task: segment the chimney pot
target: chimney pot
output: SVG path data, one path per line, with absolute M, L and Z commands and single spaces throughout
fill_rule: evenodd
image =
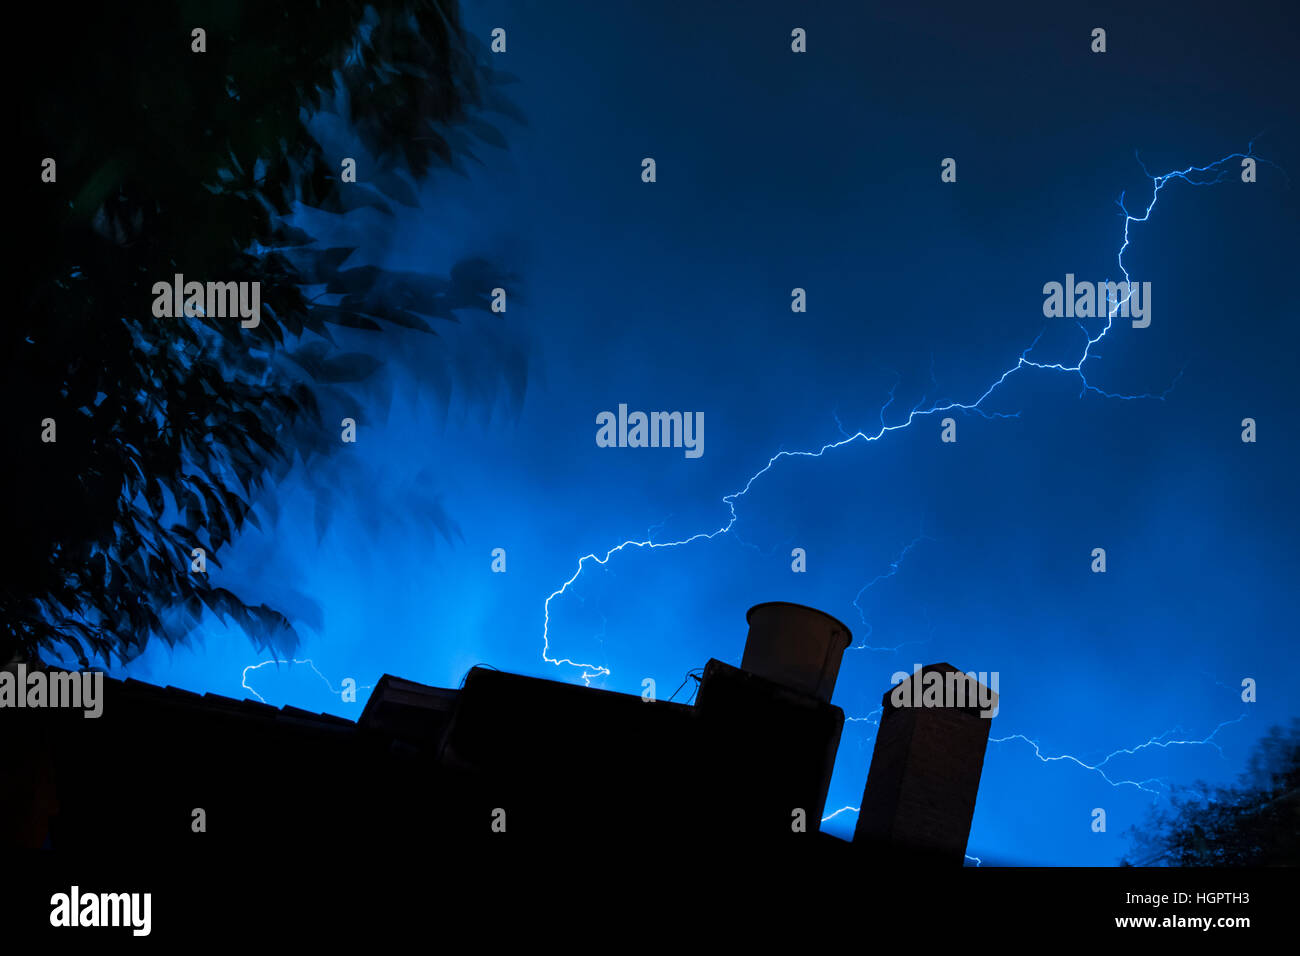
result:
M 843 653 L 851 642 L 851 633 L 847 627 L 829 614 L 807 606 L 780 601 L 757 604 L 747 612 L 748 632 L 741 669 L 830 703 Z

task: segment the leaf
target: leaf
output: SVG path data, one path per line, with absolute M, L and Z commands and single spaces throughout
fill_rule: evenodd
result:
M 284 246 L 299 246 L 306 245 L 316 242 L 315 238 L 301 228 L 282 223 L 275 228 L 270 237 L 269 245 Z
M 504 135 L 496 128 L 482 120 L 468 120 L 465 125 L 478 139 L 494 147 L 505 150 L 509 148 Z
M 312 313 L 335 325 L 372 331 L 381 331 L 381 326 L 373 320 L 349 310 L 331 306 L 315 306 L 311 308 Z
M 321 250 L 306 250 L 299 255 L 300 261 L 298 265 L 303 284 L 310 285 L 324 284 L 334 275 L 345 260 L 355 251 L 355 247 L 334 247 Z

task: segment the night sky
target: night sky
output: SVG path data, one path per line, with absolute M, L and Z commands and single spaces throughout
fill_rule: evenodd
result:
M 1231 782 L 1268 726 L 1300 713 L 1294 583 L 1297 579 L 1297 191 L 1300 175 L 1293 4 L 1113 4 L 544 4 L 466 3 L 466 26 L 487 45 L 494 26 L 507 29 L 507 52 L 492 57 L 526 122 L 496 117 L 509 149 L 485 151 L 466 177 L 439 173 L 422 190 L 420 208 L 302 222 L 328 244 L 357 247 L 348 263 L 445 273 L 465 255 L 490 256 L 518 275 L 504 315 L 472 314 L 430 336 L 354 333 L 388 362 L 357 411 L 359 438 L 304 475 L 299 467 L 258 510 L 263 522 L 222 553 L 213 582 L 286 611 L 302 631 L 301 664 L 248 671 L 248 685 L 269 702 L 358 717 L 362 706 L 331 692 L 348 676 L 367 686 L 384 673 L 451 687 L 475 664 L 579 683 L 584 670 L 542 659 L 546 600 L 578 571 L 578 559 L 632 541 L 674 542 L 727 527 L 727 503 L 779 451 L 811 451 L 945 402 L 974 403 L 1042 333 L 1031 359 L 1074 365 L 1087 340 L 1074 320 L 1043 317 L 1047 281 L 1120 279 L 1121 193 L 1137 216 L 1152 199 L 1151 174 L 1207 165 L 1255 146 L 1259 181 L 1246 185 L 1234 160 L 1217 186 L 1170 180 L 1147 222 L 1132 224 L 1124 265 L 1153 288 L 1150 328 L 1118 320 L 1084 367 L 1090 383 L 1107 392 L 1165 398 L 1110 399 L 1085 391 L 1077 373 L 1020 369 L 971 413 L 924 415 L 878 439 L 775 462 L 737 501 L 730 531 L 678 547 L 629 547 L 585 569 L 550 605 L 550 655 L 608 669 L 591 684 L 638 695 L 649 676 L 664 698 L 709 657 L 740 664 L 749 606 L 769 599 L 808 603 L 853 629 L 834 697 L 848 717 L 826 810 L 858 804 L 871 755 L 876 710 L 894 672 L 937 661 L 1000 674 L 1000 693 L 968 850 L 986 863 L 1114 864 L 1129 847 L 1124 835 L 1172 785 Z M 124 671 L 143 680 L 244 698 L 244 668 L 264 660 L 240 632 L 213 623 L 190 649 L 156 645 Z M 627 408 L 704 412 L 704 451 L 596 447 L 596 415 Z M 314 124 L 328 151 L 366 159 L 336 117 Z M 855 815 L 846 810 L 825 827 L 848 838 Z M 1107 29 L 1107 53 L 1090 53 L 1092 28 Z M 944 157 L 957 159 L 957 183 L 939 181 Z M 1258 442 L 1241 442 L 1242 418 L 1257 419 Z M 945 416 L 956 418 L 957 443 L 939 442 Z M 492 549 L 506 549 L 507 573 L 491 573 Z M 1240 699 L 1244 677 L 1258 681 L 1258 703 Z M 793 28 L 807 30 L 807 53 L 790 51 Z M 790 571 L 794 547 L 807 550 L 807 573 Z M 657 182 L 641 182 L 642 158 L 657 160 Z M 807 313 L 791 312 L 793 288 L 807 290 Z M 511 391 L 509 370 L 527 368 L 526 389 Z M 1107 552 L 1106 574 L 1089 570 L 1096 547 Z M 1107 810 L 1107 832 L 1091 830 L 1096 807 Z

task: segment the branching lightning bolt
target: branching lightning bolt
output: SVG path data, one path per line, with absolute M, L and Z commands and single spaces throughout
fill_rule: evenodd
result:
M 1253 156 L 1253 139 L 1245 153 L 1233 153 L 1205 166 L 1192 166 L 1153 177 L 1137 157 L 1139 163 L 1153 184 L 1150 202 L 1140 216 L 1129 213 L 1124 192 L 1116 202 L 1124 216 L 1123 240 L 1116 261 L 1124 277 L 1125 296 L 1120 300 L 1112 296 L 1104 327 L 1094 335 L 1080 324 L 1086 343 L 1073 366 L 1058 362 L 1040 362 L 1028 358 L 1042 337 L 1042 331 L 1019 356 L 1015 363 L 1004 371 L 972 403 L 942 402 L 923 408 L 925 397 L 913 407 L 904 421 L 887 425 L 885 412 L 893 402 L 895 385 L 881 413 L 881 425 L 877 431 L 845 434 L 841 440 L 827 443 L 814 451 L 778 451 L 736 491 L 721 499 L 728 509 L 728 520 L 714 531 L 702 531 L 679 540 L 664 542 L 630 539 L 607 550 L 603 556 L 593 552 L 580 557 L 574 574 L 545 599 L 542 658 L 547 663 L 579 669 L 582 680 L 589 685 L 593 677 L 608 676 L 611 670 L 602 666 L 579 662 L 567 657 L 552 657 L 549 631 L 551 602 L 566 593 L 590 563 L 605 565 L 616 554 L 628 548 L 643 549 L 676 548 L 728 534 L 738 521 L 736 504 L 781 458 L 816 457 L 858 441 L 874 442 L 895 431 L 906 429 L 919 418 L 949 411 L 978 414 L 987 418 L 1017 417 L 1019 413 L 1009 414 L 984 411 L 983 404 L 1010 377 L 1024 369 L 1031 368 L 1077 375 L 1081 384 L 1079 397 L 1091 390 L 1104 398 L 1125 400 L 1148 399 L 1163 400 L 1178 381 L 1177 377 L 1161 394 L 1126 395 L 1108 392 L 1088 381 L 1084 367 L 1113 326 L 1115 317 L 1133 295 L 1132 283 L 1123 258 L 1130 244 L 1130 225 L 1148 221 L 1164 186 L 1176 179 L 1195 185 L 1214 185 L 1229 177 L 1228 163 L 1249 158 L 1269 162 Z
M 1114 780 L 1102 769 L 1110 760 L 1123 755 L 1131 755 L 1152 747 L 1166 749 L 1173 746 L 1195 746 L 1204 745 L 1213 746 L 1222 755 L 1222 750 L 1214 739 L 1222 728 L 1243 721 L 1247 715 L 1243 713 L 1236 718 L 1220 722 L 1208 735 L 1199 739 L 1166 740 L 1180 728 L 1165 732 L 1133 747 L 1118 749 L 1108 754 L 1096 764 L 1089 764 L 1070 754 L 1063 754 L 1055 756 L 1044 756 L 1039 743 L 1022 734 L 1014 734 L 1003 737 L 990 739 L 990 743 L 1002 743 L 1017 740 L 1023 741 L 1032 747 L 1037 758 L 1044 763 L 1066 761 L 1097 774 L 1112 787 L 1132 786 L 1141 791 L 1158 795 L 1162 791 L 1146 786 L 1150 784 L 1159 784 L 1167 789 L 1167 784 L 1157 778 L 1150 778 L 1142 781 L 1128 780 Z
M 1148 784 L 1160 784 L 1167 787 L 1159 778 L 1150 778 L 1141 781 L 1112 779 L 1102 768 L 1113 759 L 1125 755 L 1132 755 L 1153 747 L 1164 749 L 1176 746 L 1213 746 L 1222 756 L 1222 750 L 1214 739 L 1223 728 L 1243 720 L 1248 716 L 1244 713 L 1236 718 L 1220 722 L 1209 734 L 1199 739 L 1167 739 L 1182 728 L 1175 728 L 1132 747 L 1115 749 L 1095 764 L 1089 764 L 1070 754 L 1044 756 L 1039 743 L 1022 734 L 1014 734 L 990 739 L 989 743 L 1004 743 L 1016 740 L 1024 741 L 1032 747 L 1037 758 L 1043 763 L 1068 762 L 1099 775 L 1106 783 L 1115 788 L 1130 786 L 1144 792 L 1159 795 L 1162 791 L 1150 788 Z M 844 806 L 823 817 L 821 823 L 825 823 L 844 813 L 860 813 L 860 807 Z M 867 721 L 879 727 L 878 716 L 884 708 L 879 708 L 864 717 L 848 717 L 845 721 Z M 975 860 L 977 867 L 981 862 L 979 858 L 967 855 L 967 859 Z
M 875 709 L 864 716 L 848 717 L 844 718 L 846 722 L 867 722 L 878 728 L 880 716 L 883 714 L 883 706 Z
M 325 684 L 334 695 L 342 697 L 343 691 L 335 688 L 332 684 L 316 666 L 311 659 L 290 659 L 284 660 L 274 659 L 247 666 L 243 670 L 241 685 L 245 690 L 253 694 L 261 703 L 267 703 L 264 697 L 253 688 L 248 682 L 248 673 L 269 665 L 289 664 L 293 665 L 302 664 L 308 665 Z M 358 685 L 358 689 L 371 689 L 371 685 Z
M 1193 185 L 1214 185 L 1228 178 L 1228 163 L 1253 157 L 1253 140 L 1244 153 L 1233 153 L 1207 165 L 1192 166 L 1153 177 L 1143 164 L 1143 172 L 1153 181 L 1150 201 L 1140 216 L 1130 213 L 1123 192 L 1117 202 L 1124 217 L 1123 240 L 1116 259 L 1124 278 L 1125 298 L 1112 298 L 1104 327 L 1094 335 L 1079 323 L 1086 342 L 1074 365 L 1035 361 L 1029 357 L 1040 340 L 1042 333 L 1018 356 L 1016 363 L 1001 373 L 975 401 L 936 403 L 922 409 L 925 398 L 912 408 L 905 420 L 890 426 L 885 415 L 894 402 L 897 380 L 880 412 L 880 428 L 871 435 L 864 431 L 849 434 L 835 414 L 842 440 L 827 443 L 815 451 L 778 451 L 735 492 L 722 498 L 728 509 L 728 520 L 719 528 L 669 542 L 628 540 L 606 551 L 603 556 L 593 553 L 582 556 L 573 575 L 545 598 L 542 659 L 557 666 L 567 665 L 581 670 L 582 679 L 589 684 L 592 677 L 609 675 L 609 669 L 550 655 L 549 627 L 551 602 L 564 594 L 590 562 L 603 565 L 623 549 L 681 547 L 729 533 L 738 519 L 736 504 L 766 472 L 784 457 L 816 457 L 857 441 L 875 442 L 890 432 L 905 429 L 918 418 L 946 411 L 976 412 L 987 418 L 1018 416 L 984 411 L 983 403 L 1010 377 L 1026 367 L 1078 375 L 1081 398 L 1090 390 L 1105 398 L 1129 401 L 1141 398 L 1163 400 L 1181 379 L 1182 371 L 1161 394 L 1126 395 L 1107 391 L 1089 381 L 1083 369 L 1090 358 L 1098 357 L 1093 350 L 1112 329 L 1116 315 L 1133 294 L 1132 282 L 1123 258 L 1131 242 L 1131 224 L 1149 221 L 1162 189 L 1174 179 Z M 1134 747 L 1114 751 L 1093 765 L 1071 755 L 1044 756 L 1038 743 L 1019 733 L 992 740 L 997 744 L 1021 739 L 1032 746 L 1036 757 L 1044 763 L 1068 761 L 1099 775 L 1113 787 L 1131 786 L 1145 792 L 1160 793 L 1147 786 L 1161 780 L 1113 780 L 1103 769 L 1110 760 L 1154 747 L 1209 745 L 1219 748 L 1214 738 L 1223 727 L 1241 721 L 1246 715 L 1219 724 L 1210 734 L 1198 740 L 1170 740 L 1171 730 Z M 920 537 L 907 546 L 886 572 L 860 589 L 853 602 L 866 624 L 859 602 L 862 594 L 880 580 L 893 574 L 906 553 L 920 541 Z M 844 806 L 821 818 L 823 824 L 842 814 L 860 812 L 860 807 Z M 864 721 L 878 725 L 878 710 L 863 717 L 849 717 L 848 721 Z M 982 859 L 966 854 L 965 858 L 981 866 Z
M 893 647 L 876 647 L 867 643 L 873 632 L 873 626 L 867 621 L 865 613 L 859 603 L 864 593 L 881 581 L 894 576 L 905 557 L 921 541 L 933 541 L 926 535 L 920 534 L 904 547 L 891 563 L 889 570 L 878 575 L 859 590 L 851 603 L 858 610 L 863 626 L 867 629 L 860 643 L 852 646 L 853 650 L 896 651 L 908 645 L 925 643 L 925 641 L 905 641 Z

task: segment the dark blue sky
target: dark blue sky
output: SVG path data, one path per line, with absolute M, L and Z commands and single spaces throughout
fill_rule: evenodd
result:
M 474 663 L 570 681 L 581 672 L 542 661 L 544 602 L 578 570 L 578 558 L 633 540 L 677 541 L 727 525 L 726 503 L 778 450 L 816 450 L 861 430 L 895 424 L 920 400 L 974 402 L 1042 332 L 1038 361 L 1077 361 L 1084 336 L 1070 320 L 1042 317 L 1046 281 L 1117 279 L 1124 190 L 1132 212 L 1147 206 L 1153 174 L 1202 165 L 1247 149 L 1300 173 L 1290 5 L 1257 3 L 1248 12 L 1188 3 L 1131 6 L 910 4 L 886 11 L 848 3 L 660 4 L 470 3 L 465 21 L 486 42 L 493 26 L 508 30 L 508 51 L 493 62 L 519 79 L 507 89 L 528 123 L 498 122 L 510 145 L 462 178 L 443 174 L 422 190 L 422 208 L 307 227 L 358 248 L 351 263 L 443 272 L 468 253 L 497 257 L 521 277 L 504 317 L 473 316 L 434 339 L 384 340 L 389 364 L 362 416 L 361 438 L 313 473 L 337 491 L 318 541 L 314 491 L 298 471 L 277 491 L 278 513 L 224 554 L 218 582 L 285 609 L 305 627 L 302 650 L 329 682 L 371 683 L 383 672 L 453 687 Z M 1077 374 L 1017 371 L 982 406 L 1009 419 L 957 414 L 958 443 L 939 443 L 939 416 L 811 458 L 783 458 L 749 488 L 731 532 L 678 548 L 627 549 L 585 571 L 551 606 L 551 654 L 610 669 L 594 684 L 637 694 L 648 676 L 665 696 L 709 656 L 739 664 L 748 606 L 769 599 L 807 603 L 842 618 L 867 647 L 847 651 L 834 698 L 851 718 L 868 717 L 896 671 L 939 660 L 1000 675 L 1002 703 L 990 743 L 969 850 L 987 861 L 1113 864 L 1164 783 L 1231 780 L 1266 727 L 1297 714 L 1296 529 L 1297 190 L 1271 165 L 1243 185 L 1235 162 L 1222 185 L 1167 184 L 1149 222 L 1131 225 L 1127 269 L 1152 285 L 1152 326 L 1139 330 L 1122 321 L 1093 351 L 1088 380 L 1110 393 L 1169 393 L 1164 401 L 1081 397 Z M 243 636 L 215 624 L 191 650 L 153 649 L 129 669 L 140 678 L 243 697 L 243 667 L 261 661 Z M 595 416 L 618 407 L 704 412 L 705 451 L 597 448 Z M 307 665 L 250 671 L 247 682 L 270 702 L 357 716 Z M 827 810 L 858 803 L 871 754 L 873 723 L 847 723 Z M 512 402 L 501 367 L 523 355 L 528 389 Z M 342 155 L 356 155 L 346 131 L 322 119 L 321 136 Z M 1240 702 L 1241 678 L 1259 681 L 1259 703 Z M 790 572 L 790 548 L 807 549 L 808 573 Z M 807 29 L 808 53 L 790 52 L 791 28 Z M 790 312 L 791 288 L 807 289 L 808 313 Z M 1089 34 L 1105 27 L 1109 52 L 1091 55 Z M 1239 441 L 1245 416 L 1258 419 L 1258 443 Z M 958 182 L 940 183 L 942 158 L 957 159 Z M 1107 574 L 1089 572 L 1094 547 L 1108 553 Z M 495 547 L 507 549 L 508 573 L 490 573 Z M 657 159 L 657 183 L 639 179 L 644 156 Z M 843 812 L 827 828 L 849 836 L 854 815 Z M 1093 808 L 1107 809 L 1107 833 L 1091 832 Z

